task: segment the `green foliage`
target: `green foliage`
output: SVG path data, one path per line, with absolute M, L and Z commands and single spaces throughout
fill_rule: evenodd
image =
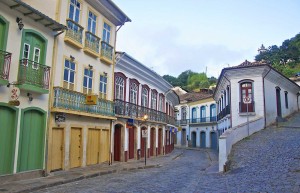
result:
M 175 87 L 175 86 L 179 86 L 184 89 L 189 91 L 201 89 L 199 88 L 209 88 L 210 85 L 212 85 L 216 84 L 217 80 L 215 77 L 208 78 L 205 73 L 197 73 L 190 70 L 189 70 L 182 72 L 176 79 L 175 77 L 168 75 L 164 75 L 163 78 Z
M 300 71 L 299 65 L 300 63 L 300 34 L 297 34 L 296 36 L 290 39 L 285 40 L 280 47 L 279 47 L 275 45 L 270 46 L 265 52 L 262 52 L 255 56 L 255 60 L 258 61 L 265 61 L 271 64 L 274 68 L 288 77 L 292 77 L 295 73 Z

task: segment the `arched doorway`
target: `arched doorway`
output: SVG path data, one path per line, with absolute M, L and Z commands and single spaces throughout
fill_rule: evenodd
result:
M 158 155 L 161 155 L 162 153 L 162 147 L 163 133 L 162 129 L 160 128 L 158 131 Z
M 115 124 L 114 139 L 114 161 L 121 161 L 121 142 L 122 144 L 121 136 L 122 136 L 121 132 L 122 126 L 121 124 L 117 124 L 116 126 Z
M 281 105 L 281 101 L 280 90 L 282 90 L 278 87 L 276 87 L 276 97 L 277 111 L 277 115 L 278 117 L 282 117 Z
M 205 148 L 206 146 L 206 134 L 203 130 L 200 134 L 200 146 L 201 148 Z
M 135 158 L 136 146 L 136 129 L 137 131 L 136 127 L 130 127 L 132 128 L 128 128 L 129 136 L 129 149 L 128 147 L 129 155 L 129 159 L 133 159 Z
M 0 176 L 5 174 L 9 174 L 13 173 L 14 159 L 15 149 L 16 135 L 17 119 L 18 121 L 17 113 L 17 109 L 14 107 L 2 106 L 0 105 L 0 136 L 0 158 L 1 156 L 0 163 Z
M 196 147 L 196 132 L 192 132 L 192 137 L 191 135 L 192 139 L 192 147 Z
M 41 109 L 29 107 L 29 108 L 22 110 L 22 120 L 20 132 L 19 149 L 18 168 L 18 172 L 33 170 L 39 169 L 43 169 L 44 157 L 45 132 L 46 118 L 46 112 Z
M 155 128 L 151 128 L 150 139 L 150 156 L 152 156 L 156 155 L 156 133 Z
M 186 133 L 186 129 L 182 129 L 181 134 L 182 132 L 181 139 L 181 144 L 182 146 L 186 146 L 186 137 L 187 139 Z
M 140 155 L 143 159 L 145 157 L 145 153 L 147 153 L 147 149 L 145 152 L 145 148 L 147 147 L 147 138 L 142 137 L 142 132 L 139 133 L 141 133 L 140 136 L 141 146 L 139 147 L 141 147 L 140 152 L 141 154 Z M 146 127 L 142 127 L 141 130 L 147 130 L 147 128 Z
M 217 143 L 218 145 L 217 140 L 217 136 L 216 132 L 212 132 L 210 133 L 211 143 L 211 148 L 215 150 L 219 149 L 216 147 L 218 147 Z

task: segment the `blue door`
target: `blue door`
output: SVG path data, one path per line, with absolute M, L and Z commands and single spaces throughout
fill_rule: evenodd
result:
M 192 147 L 196 147 L 196 132 L 192 132 Z
M 200 135 L 200 146 L 201 148 L 205 148 L 206 146 L 206 136 L 205 132 L 201 132 Z
M 212 132 L 210 133 L 211 137 L 211 148 L 215 150 L 217 150 L 218 145 L 217 144 L 217 136 L 216 132 Z

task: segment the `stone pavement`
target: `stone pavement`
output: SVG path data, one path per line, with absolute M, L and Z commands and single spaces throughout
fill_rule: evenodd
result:
M 17 192 L 22 192 L 22 193 L 35 191 L 49 187 L 55 186 L 68 183 L 103 175 L 115 173 L 119 173 L 125 171 L 144 170 L 144 169 L 160 167 L 165 163 L 175 159 L 183 154 L 183 150 L 175 148 L 170 154 L 152 158 L 147 158 L 145 167 L 144 159 L 138 160 L 134 160 L 126 162 L 115 162 L 111 165 L 105 164 L 101 164 L 92 166 L 88 166 L 83 168 L 75 168 L 68 171 L 61 171 L 50 173 L 50 176 L 32 179 L 27 180 L 15 181 L 4 183 L 0 183 L 0 193 Z

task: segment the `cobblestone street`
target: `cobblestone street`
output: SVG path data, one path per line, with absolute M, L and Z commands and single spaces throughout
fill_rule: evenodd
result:
M 118 173 L 105 175 L 50 188 L 38 191 L 39 192 L 140 192 L 300 192 L 300 128 L 292 127 L 289 125 L 279 128 L 273 127 L 268 128 L 245 139 L 233 146 L 231 157 L 231 170 L 224 174 L 213 172 L 210 167 L 216 160 L 216 154 L 207 150 L 184 150 L 181 156 L 165 164 L 161 167 L 135 171 L 126 171 Z M 298 126 L 300 122 L 299 115 L 293 120 Z

